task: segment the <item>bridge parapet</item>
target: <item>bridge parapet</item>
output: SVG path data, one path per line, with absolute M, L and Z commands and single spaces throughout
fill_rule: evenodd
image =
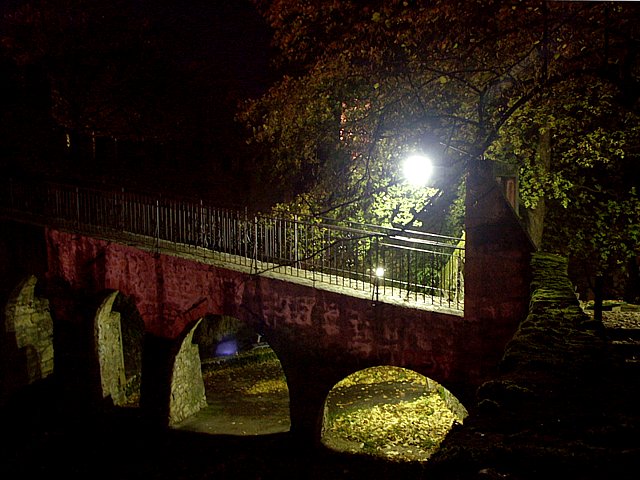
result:
M 201 201 L 188 201 L 122 191 L 109 191 L 52 183 L 23 183 L 10 180 L 0 194 L 0 215 L 12 219 L 157 249 L 185 250 L 251 270 L 255 275 L 273 271 L 292 277 L 367 293 L 374 302 L 387 297 L 464 311 L 464 239 L 422 232 L 302 216 L 278 217 L 217 208 Z

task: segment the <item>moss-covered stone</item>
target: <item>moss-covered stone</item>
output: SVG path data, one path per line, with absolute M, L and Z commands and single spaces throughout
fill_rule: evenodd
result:
M 516 478 L 531 478 L 553 473 L 576 471 L 591 473 L 583 464 L 597 462 L 604 453 L 595 446 L 585 444 L 581 436 L 601 410 L 604 387 L 610 366 L 607 343 L 602 325 L 592 320 L 581 308 L 567 273 L 567 259 L 554 254 L 536 253 L 532 259 L 531 301 L 528 314 L 506 347 L 497 378 L 482 385 L 477 392 L 477 402 L 463 426 L 451 433 L 429 464 L 435 478 L 447 478 L 447 471 L 459 463 L 469 474 L 451 478 L 479 478 L 479 473 L 485 471 L 501 472 L 502 478 L 509 473 Z

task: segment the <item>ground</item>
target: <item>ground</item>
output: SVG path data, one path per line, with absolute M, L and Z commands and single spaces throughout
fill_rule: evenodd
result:
M 333 450 L 378 456 L 397 461 L 426 461 L 436 449 L 455 421 L 462 422 L 467 412 L 456 401 L 454 413 L 447 405 L 453 401 L 450 395 L 445 398 L 442 387 L 415 372 L 395 367 L 378 367 L 364 370 L 348 377 L 335 386 L 327 398 L 325 422 L 321 439 L 323 444 Z M 290 427 L 287 383 L 275 353 L 266 345 L 236 354 L 206 361 L 203 370 L 208 406 L 173 428 L 177 430 L 221 435 L 264 435 L 289 432 Z
M 208 406 L 195 415 L 176 426 L 178 430 L 224 435 L 264 435 L 288 432 L 290 428 L 288 394 L 285 377 L 275 354 L 269 347 L 261 347 L 240 354 L 227 357 L 206 364 L 203 373 Z
M 64 404 L 53 379 L 33 386 L 12 404 L 2 410 L 3 448 L 0 452 L 0 479 L 40 477 L 131 479 L 266 479 L 295 478 L 315 480 L 326 479 L 499 479 L 530 479 L 553 475 L 581 479 L 636 478 L 640 467 L 640 430 L 638 369 L 628 364 L 612 377 L 593 385 L 592 398 L 575 398 L 561 410 L 538 402 L 521 417 L 477 415 L 477 408 L 470 405 L 470 418 L 446 438 L 448 453 L 457 443 L 470 457 L 456 455 L 454 465 L 441 458 L 437 464 L 380 460 L 368 455 L 340 454 L 322 446 L 302 444 L 289 433 L 238 436 L 236 431 L 213 435 L 190 431 L 158 429 L 147 424 L 136 409 L 123 409 L 101 415 L 71 409 Z M 640 326 L 640 311 L 605 311 L 604 322 L 607 326 L 626 329 L 631 337 Z M 343 404 L 353 401 L 362 391 L 346 389 L 336 399 Z M 388 385 L 377 392 L 380 396 L 401 391 L 398 385 Z M 253 398 L 249 412 L 259 413 L 261 398 Z M 247 388 L 257 385 L 265 378 L 253 378 Z M 232 413 L 236 406 L 227 404 L 226 413 Z M 246 418 L 237 428 L 247 430 Z M 553 397 L 553 391 L 544 394 Z

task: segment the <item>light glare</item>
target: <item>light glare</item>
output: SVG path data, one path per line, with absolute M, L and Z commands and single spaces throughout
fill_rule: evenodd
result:
M 431 176 L 432 170 L 432 165 L 430 159 L 423 155 L 416 154 L 411 156 L 404 161 L 403 172 L 406 180 L 413 186 L 416 187 L 425 186 Z

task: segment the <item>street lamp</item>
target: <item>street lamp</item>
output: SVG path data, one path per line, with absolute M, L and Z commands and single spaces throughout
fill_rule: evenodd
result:
M 415 187 L 421 187 L 426 185 L 432 173 L 433 169 L 431 161 L 427 156 L 420 154 L 413 154 L 404 161 L 403 168 L 403 173 L 405 178 L 409 183 L 411 185 Z

